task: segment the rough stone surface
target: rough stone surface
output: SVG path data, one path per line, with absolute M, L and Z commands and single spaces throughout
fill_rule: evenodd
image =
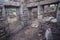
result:
M 33 28 L 29 26 L 29 27 L 24 28 L 23 30 L 19 31 L 19 33 L 17 33 L 17 34 L 13 36 L 12 34 L 12 37 L 9 39 L 12 40 L 39 40 L 38 37 L 40 36 L 37 35 L 38 31 L 38 28 Z

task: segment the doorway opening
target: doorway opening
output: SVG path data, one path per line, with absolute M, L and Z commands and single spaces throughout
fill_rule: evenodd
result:
M 44 17 L 49 16 L 54 16 L 52 17 L 56 18 L 57 10 L 57 4 L 51 4 L 49 5 L 44 5 Z
M 34 20 L 38 18 L 38 10 L 37 6 L 33 7 L 29 7 L 28 10 L 29 8 L 29 13 L 30 19 L 34 21 Z

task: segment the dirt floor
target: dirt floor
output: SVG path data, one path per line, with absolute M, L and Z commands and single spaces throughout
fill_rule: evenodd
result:
M 9 39 L 10 40 L 41 40 L 39 32 L 38 24 L 36 20 L 35 22 L 32 22 L 32 25 L 28 26 L 21 30 L 17 33 L 12 35 Z
M 8 39 L 13 40 L 40 40 L 38 34 L 38 28 L 27 27 L 25 28 L 17 33 L 18 34 L 13 35 Z

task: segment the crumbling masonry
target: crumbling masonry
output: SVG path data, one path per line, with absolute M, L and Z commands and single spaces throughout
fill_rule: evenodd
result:
M 0 2 L 0 23 L 2 24 L 0 26 L 1 26 L 1 29 L 0 29 L 2 32 L 1 32 L 1 35 L 2 37 L 1 38 L 6 37 L 7 36 L 7 34 L 9 35 L 18 32 L 19 31 L 23 28 L 30 25 L 33 23 L 33 21 L 35 21 L 38 20 L 38 22 L 42 23 L 46 21 L 43 21 L 43 19 L 45 20 L 44 17 L 46 17 L 46 16 L 52 16 L 57 19 L 57 23 L 59 25 L 60 22 L 60 15 L 59 14 L 60 14 L 60 0 L 4 0 L 4 1 L 1 0 Z M 58 27 L 59 28 L 59 26 L 56 28 L 58 30 L 57 32 L 59 33 Z M 7 33 L 4 32 L 3 31 L 6 31 Z M 4 30 L 2 28 L 4 28 Z M 55 28 L 55 27 L 52 27 Z M 2 33 L 3 32 L 3 33 Z M 55 34 L 55 33 L 54 33 Z M 3 35 L 3 36 L 2 36 Z M 4 36 L 5 35 L 5 36 Z

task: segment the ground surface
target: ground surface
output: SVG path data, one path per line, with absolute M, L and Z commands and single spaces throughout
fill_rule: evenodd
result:
M 39 28 L 38 27 L 27 26 L 29 27 L 26 27 L 20 31 L 16 34 L 11 36 L 9 39 L 12 40 L 40 40 L 40 38 L 38 34 L 40 34 L 38 32 Z M 35 23 L 33 24 L 36 26 Z
M 24 29 L 17 33 L 17 34 L 11 36 L 13 37 L 10 37 L 10 40 L 39 40 L 38 32 L 38 28 L 36 28 L 28 27 Z

